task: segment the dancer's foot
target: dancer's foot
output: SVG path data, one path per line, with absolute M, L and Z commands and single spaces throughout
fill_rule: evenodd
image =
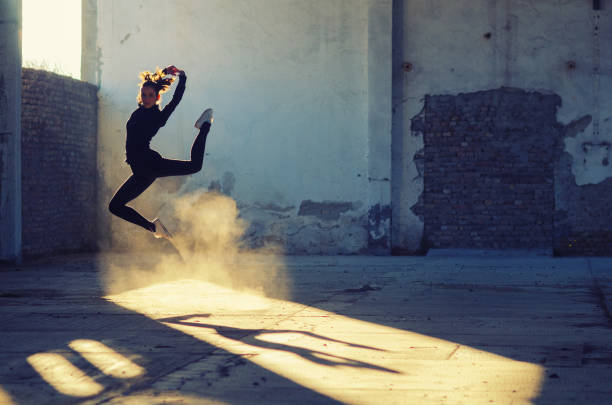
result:
M 155 226 L 154 236 L 157 238 L 161 238 L 170 239 L 172 238 L 172 236 L 162 223 L 157 217 L 156 219 L 154 219 L 153 223 Z
M 213 109 L 211 108 L 207 108 L 201 115 L 198 119 L 195 124 L 196 129 L 201 129 L 202 125 L 206 122 L 210 123 L 211 125 L 214 119 L 213 116 Z

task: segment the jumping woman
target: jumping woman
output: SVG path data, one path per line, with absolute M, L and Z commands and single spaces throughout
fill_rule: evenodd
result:
M 137 98 L 139 107 L 132 114 L 126 125 L 127 132 L 126 143 L 126 162 L 131 166 L 132 174 L 116 192 L 109 204 L 109 209 L 111 213 L 129 222 L 136 224 L 153 233 L 156 238 L 171 238 L 171 235 L 159 219 L 154 219 L 152 223 L 126 204 L 140 195 L 159 177 L 190 175 L 199 171 L 202 167 L 207 136 L 213 121 L 213 109 L 206 109 L 195 123 L 195 127 L 200 130 L 191 147 L 191 161 L 165 159 L 157 152 L 150 148 L 150 142 L 160 128 L 164 126 L 181 99 L 185 90 L 186 75 L 183 71 L 172 65 L 162 70 L 158 69 L 153 73 L 145 71 L 140 74 L 141 80 L 139 93 Z M 171 101 L 160 111 L 159 104 L 162 95 L 175 79 L 167 75 L 178 76 L 179 80 Z

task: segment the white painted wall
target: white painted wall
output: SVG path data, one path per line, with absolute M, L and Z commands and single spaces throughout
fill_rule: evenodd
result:
M 217 112 L 202 173 L 190 177 L 181 192 L 206 187 L 216 180 L 235 197 L 246 216 L 270 225 L 263 232 L 270 236 L 292 235 L 291 249 L 311 253 L 356 252 L 366 248 L 373 231 L 367 228 L 369 210 L 376 205 L 393 205 L 393 244 L 406 250 L 418 250 L 424 224 L 410 210 L 422 193 L 423 182 L 412 159 L 423 146 L 422 136 L 410 130 L 410 120 L 421 111 L 426 94 L 457 94 L 507 86 L 560 95 L 563 103 L 556 118 L 564 125 L 590 114 L 591 123 L 574 137 L 564 139 L 566 149 L 573 157 L 573 171 L 577 185 L 598 183 L 612 176 L 612 165 L 601 166 L 612 142 L 611 73 L 612 6 L 595 13 L 589 0 L 281 0 L 123 1 L 97 0 L 96 43 L 86 54 L 90 78 L 100 85 L 100 163 L 103 176 L 101 199 L 106 199 L 130 172 L 124 161 L 125 122 L 135 107 L 138 71 L 173 64 L 185 69 L 189 78 L 184 99 L 167 126 L 156 137 L 152 146 L 168 157 L 187 159 L 195 131 L 191 125 L 204 107 L 212 106 Z M 303 200 L 351 202 L 355 208 L 330 225 L 312 217 L 297 217 L 298 208 Z M 147 215 L 155 215 L 155 189 L 141 200 L 149 206 Z M 391 8 L 393 3 L 394 42 L 391 59 Z M 415 67 L 409 72 L 400 71 L 404 60 Z M 392 83 L 394 118 L 389 115 Z M 264 208 L 286 208 L 281 215 Z M 383 219 L 382 232 L 391 225 Z M 567 69 L 570 61 L 575 63 L 575 69 Z
M 214 107 L 215 119 L 208 142 L 203 172 L 190 177 L 183 190 L 206 188 L 213 182 L 233 177 L 235 181 L 231 194 L 242 207 L 257 207 L 273 204 L 280 207 L 293 207 L 288 212 L 294 222 L 284 228 L 317 227 L 317 223 L 295 218 L 303 200 L 353 202 L 356 210 L 346 215 L 363 218 L 372 204 L 389 204 L 390 184 L 372 191 L 368 179 L 373 171 L 377 177 L 390 177 L 390 164 L 369 166 L 369 158 L 390 161 L 390 58 L 379 58 L 368 44 L 386 44 L 383 54 L 391 54 L 391 0 L 265 0 L 141 1 L 101 0 L 97 3 L 96 48 L 86 43 L 84 60 L 98 59 L 84 76 L 98 82 L 100 89 L 99 161 L 102 173 L 102 204 L 131 172 L 124 162 L 125 123 L 136 106 L 138 72 L 173 64 L 186 71 L 189 80 L 183 100 L 167 124 L 153 140 L 152 147 L 168 158 L 187 159 L 195 131 L 192 124 L 205 107 Z M 367 234 L 359 232 L 344 248 L 329 251 L 357 251 L 367 245 Z M 367 24 L 373 14 L 377 20 L 377 29 L 372 33 Z M 372 141 L 371 135 L 374 130 L 383 132 Z M 377 70 L 369 73 L 369 65 L 375 62 Z M 166 103 L 171 98 L 172 90 L 164 96 Z M 309 237 L 316 246 L 317 235 Z M 383 123 L 373 129 L 372 122 Z M 340 234 L 336 243 L 344 243 Z
M 395 40 L 393 138 L 394 142 L 393 193 L 393 244 L 409 250 L 418 249 L 424 225 L 409 208 L 416 203 L 423 188 L 423 182 L 413 161 L 415 153 L 423 147 L 422 136 L 410 130 L 410 120 L 422 110 L 424 96 L 428 94 L 454 94 L 494 89 L 505 86 L 558 94 L 564 103 L 556 115 L 560 123 L 567 124 L 586 115 L 592 115 L 592 123 L 573 139 L 565 139 L 566 149 L 574 158 L 573 169 L 578 185 L 601 182 L 612 175 L 612 165 L 602 169 L 600 155 L 604 153 L 605 143 L 612 143 L 612 99 L 609 95 L 612 88 L 612 49 L 608 46 L 612 41 L 612 5 L 603 2 L 604 10 L 594 12 L 591 1 L 575 0 L 396 0 L 394 22 L 399 25 Z M 415 68 L 410 72 L 400 72 L 402 60 L 410 62 Z M 600 145 L 584 151 L 583 143 Z M 570 60 L 577 64 L 572 71 L 566 67 Z M 491 32 L 490 40 L 483 36 Z

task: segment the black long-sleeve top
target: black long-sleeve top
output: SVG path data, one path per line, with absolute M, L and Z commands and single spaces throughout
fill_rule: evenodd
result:
M 180 75 L 179 80 L 171 101 L 160 111 L 158 104 L 148 108 L 141 106 L 132 113 L 126 125 L 127 134 L 126 141 L 126 161 L 130 164 L 136 163 L 145 159 L 151 154 L 150 143 L 151 139 L 155 136 L 159 129 L 165 125 L 168 119 L 180 101 L 185 90 L 186 76 Z

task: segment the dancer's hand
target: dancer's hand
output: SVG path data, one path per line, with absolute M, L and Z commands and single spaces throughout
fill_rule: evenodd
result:
M 173 65 L 167 66 L 164 70 L 165 73 L 168 74 L 175 76 L 178 74 L 179 75 L 184 75 L 184 71 L 181 70 L 177 68 Z

